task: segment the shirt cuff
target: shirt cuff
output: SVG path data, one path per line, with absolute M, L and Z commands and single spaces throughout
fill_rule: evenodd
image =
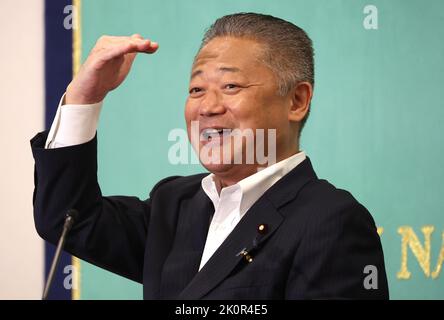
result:
M 81 144 L 88 142 L 94 138 L 97 129 L 100 112 L 103 102 L 103 101 L 94 104 L 76 105 L 71 104 L 63 105 L 65 95 L 63 95 L 60 101 L 54 120 L 52 124 L 45 144 L 45 148 L 48 149 L 71 146 Z

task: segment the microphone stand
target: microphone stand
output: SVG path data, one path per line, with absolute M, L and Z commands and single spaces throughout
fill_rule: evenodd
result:
M 62 233 L 59 240 L 49 273 L 43 293 L 42 300 L 47 300 L 48 296 L 54 277 L 61 255 L 65 242 L 67 235 L 71 229 L 78 215 L 78 211 L 74 209 L 70 209 L 67 213 L 65 219 Z

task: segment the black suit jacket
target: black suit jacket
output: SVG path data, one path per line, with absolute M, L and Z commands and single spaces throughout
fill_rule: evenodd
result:
M 34 218 L 37 231 L 41 237 L 55 244 L 61 233 L 65 212 L 70 208 L 76 208 L 80 214 L 66 242 L 66 250 L 79 258 L 143 284 L 144 299 L 310 299 L 389 298 L 382 248 L 373 219 L 366 209 L 347 192 L 337 189 L 326 181 L 318 179 L 308 158 L 275 184 L 255 203 L 199 273 L 199 265 L 214 207 L 201 188 L 201 180 L 205 174 L 182 177 L 169 177 L 159 182 L 152 190 L 148 199 L 143 201 L 135 197 L 119 196 L 103 197 L 97 179 L 97 139 L 76 146 L 45 150 L 44 145 L 47 135 L 46 131 L 35 136 L 31 141 L 35 164 Z M 364 284 L 366 265 L 377 266 L 377 289 L 365 289 Z M 251 262 L 239 252 L 244 249 L 250 254 Z M 257 232 L 260 224 L 266 225 L 266 232 Z

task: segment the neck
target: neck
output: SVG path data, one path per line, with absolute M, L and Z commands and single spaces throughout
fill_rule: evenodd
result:
M 227 170 L 220 172 L 214 172 L 214 180 L 219 193 L 223 188 L 233 185 L 246 178 L 258 172 L 262 168 L 264 168 L 264 165 L 254 164 L 239 164 L 232 166 Z M 297 149 L 282 154 L 276 158 L 276 163 L 286 159 L 300 152 L 298 147 Z M 272 165 L 271 163 L 266 166 Z

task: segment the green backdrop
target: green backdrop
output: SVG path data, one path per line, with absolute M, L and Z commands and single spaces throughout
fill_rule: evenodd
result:
M 338 187 L 350 190 L 372 213 L 378 226 L 383 227 L 382 239 L 391 294 L 394 299 L 431 298 L 444 298 L 444 276 L 437 267 L 440 252 L 444 256 L 443 210 L 444 170 L 443 132 L 444 106 L 442 99 L 444 76 L 444 0 L 374 0 L 370 2 L 358 0 L 265 0 L 219 1 L 197 0 L 184 1 L 174 0 L 82 0 L 82 32 L 83 60 L 100 35 L 127 35 L 139 33 L 160 43 L 160 49 L 156 55 L 139 55 L 126 82 L 106 99 L 99 126 L 99 179 L 104 194 L 136 195 L 145 200 L 153 184 L 164 177 L 177 174 L 185 175 L 202 171 L 200 165 L 171 165 L 168 161 L 168 149 L 174 143 L 167 140 L 172 128 L 185 128 L 183 113 L 191 62 L 204 31 L 217 17 L 234 12 L 249 11 L 271 14 L 293 22 L 306 30 L 313 40 L 316 54 L 316 84 L 311 116 L 302 135 L 302 148 L 310 157 L 319 176 L 327 179 Z M 141 299 L 143 286 L 81 262 L 81 299 Z M 363 10 L 368 3 L 378 8 L 378 30 L 366 30 L 363 25 L 366 15 Z M 398 275 L 403 263 L 411 274 L 409 280 Z M 425 235 L 421 230 L 425 226 L 434 226 L 434 231 Z M 404 256 L 402 248 L 404 238 Z

